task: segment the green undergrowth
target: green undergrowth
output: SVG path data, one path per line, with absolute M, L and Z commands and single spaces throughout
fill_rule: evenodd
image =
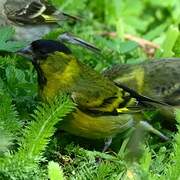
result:
M 16 51 L 25 45 L 25 43 L 11 40 L 16 31 L 11 27 L 1 27 L 0 32 L 1 36 L 0 41 L 0 179 L 7 180 L 29 180 L 44 179 L 59 180 L 63 179 L 78 180 L 99 180 L 140 179 L 170 179 L 174 180 L 180 178 L 179 174 L 180 154 L 180 110 L 175 111 L 177 123 L 172 125 L 175 130 L 167 129 L 157 118 L 152 122 L 153 126 L 160 130 L 171 139 L 166 142 L 151 134 L 147 134 L 140 146 L 134 147 L 138 152 L 132 152 L 129 144 L 131 131 L 126 132 L 117 136 L 106 153 L 101 153 L 105 142 L 98 140 L 94 141 L 74 136 L 60 130 L 60 121 L 76 107 L 66 94 L 62 94 L 55 98 L 55 100 L 48 104 L 42 104 L 38 97 L 37 75 L 31 63 L 14 53 Z M 81 22 L 74 23 L 61 22 L 59 28 L 47 34 L 44 38 L 49 39 L 55 39 L 61 32 L 69 32 L 92 43 L 101 49 L 101 53 L 97 54 L 73 45 L 68 45 L 78 59 L 100 72 L 104 69 L 118 63 L 125 63 L 134 64 L 151 58 L 147 52 L 136 42 L 125 39 L 128 34 L 148 40 L 160 46 L 153 54 L 153 58 L 170 57 L 180 57 L 180 41 L 179 24 L 180 16 L 179 9 L 180 5 L 178 0 L 171 1 L 143 0 L 144 1 L 137 0 L 133 1 L 129 0 L 112 0 L 111 2 L 107 0 L 100 1 L 78 0 L 52 0 L 52 3 L 61 10 L 74 15 L 77 15 L 82 18 Z M 137 158 L 132 158 L 135 153 Z

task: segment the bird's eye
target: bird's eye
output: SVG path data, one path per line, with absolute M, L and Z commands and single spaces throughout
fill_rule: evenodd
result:
M 39 52 L 42 54 L 47 54 L 47 50 L 43 48 L 44 49 L 40 49 Z
M 47 48 L 39 46 L 31 46 L 33 47 L 33 51 L 37 54 L 43 54 L 41 55 L 47 54 L 48 51 Z

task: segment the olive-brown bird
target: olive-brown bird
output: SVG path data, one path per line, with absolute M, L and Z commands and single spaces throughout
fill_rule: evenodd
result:
M 38 40 L 33 42 L 32 42 L 30 46 L 19 51 L 20 54 L 24 54 L 32 57 L 32 62 L 38 74 L 39 90 L 41 98 L 45 101 L 50 101 L 60 93 L 68 93 L 73 101 L 77 104 L 76 110 L 63 121 L 62 120 L 61 128 L 75 135 L 93 139 L 113 138 L 117 134 L 130 128 L 139 123 L 149 130 L 165 139 L 166 137 L 147 123 L 143 121 L 136 122 L 136 119 L 143 118 L 141 114 L 146 108 L 151 108 L 155 104 L 161 105 L 161 102 L 156 101 L 147 97 L 142 96 L 126 87 L 120 87 L 116 85 L 111 81 L 94 70 L 77 60 L 72 54 L 69 48 L 68 48 L 61 42 L 50 40 Z
M 180 58 L 167 58 L 163 59 L 146 61 L 141 63 L 135 64 L 122 64 L 116 65 L 110 68 L 105 70 L 103 73 L 104 76 L 117 83 L 125 85 L 139 93 L 146 96 L 155 98 L 156 100 L 164 102 L 171 106 L 165 106 L 159 109 L 160 113 L 168 120 L 173 121 L 174 119 L 174 108 L 180 108 Z
M 58 22 L 66 20 L 79 20 L 80 18 L 73 16 L 63 12 L 58 11 L 55 7 L 46 0 L 0 0 L 0 26 L 5 26 L 10 25 L 14 27 L 16 31 L 16 35 L 15 35 L 14 39 L 19 40 L 25 40 L 33 42 L 31 41 L 41 38 L 43 35 L 48 33 L 49 31 L 58 26 Z
M 103 73 L 103 75 L 114 81 L 118 83 L 122 83 L 142 94 L 152 97 L 167 103 L 168 104 L 175 106 L 180 105 L 180 58 L 168 58 L 164 59 L 154 60 L 149 61 L 145 61 L 141 63 L 135 64 L 122 64 L 116 65 L 110 68 L 105 70 Z

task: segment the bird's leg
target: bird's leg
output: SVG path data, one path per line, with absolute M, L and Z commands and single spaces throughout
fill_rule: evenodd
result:
M 156 129 L 146 121 L 141 121 L 137 123 L 134 130 L 131 135 L 129 141 L 127 145 L 127 153 L 126 158 L 131 161 L 136 161 L 141 157 L 142 157 L 143 152 L 142 145 L 141 147 L 143 140 L 144 142 L 145 134 L 146 132 L 150 132 L 158 136 L 164 140 L 170 140 L 166 136 Z
M 108 149 L 112 142 L 112 137 L 109 137 L 105 139 L 105 142 L 104 147 L 102 151 L 103 152 L 104 152 Z
M 103 153 L 106 152 L 106 151 L 111 144 L 112 142 L 112 137 L 107 137 L 109 138 L 105 138 L 105 143 L 102 151 Z M 96 161 L 97 161 L 98 165 L 99 164 L 102 162 L 102 158 L 98 157 Z
M 156 129 L 146 121 L 140 121 L 139 124 L 143 129 L 143 130 L 151 132 L 154 134 L 155 134 L 164 140 L 166 140 L 166 141 L 170 139 L 167 137 L 162 133 Z

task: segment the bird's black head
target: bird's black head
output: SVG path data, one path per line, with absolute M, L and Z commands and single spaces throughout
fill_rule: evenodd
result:
M 52 40 L 46 40 L 40 39 L 42 40 L 37 40 L 32 42 L 29 46 L 22 49 L 18 51 L 18 53 L 30 58 L 34 60 L 32 61 L 42 60 L 40 59 L 45 59 L 48 55 L 53 53 L 57 51 L 60 52 L 62 52 L 66 54 L 71 54 L 71 50 L 62 43 L 58 41 Z
M 37 40 L 33 42 L 32 41 L 31 46 L 33 51 L 36 55 L 37 58 L 43 58 L 43 57 L 48 55 L 49 54 L 53 53 L 57 51 L 62 52 L 66 54 L 71 54 L 71 53 L 70 49 L 65 46 L 64 44 L 58 41 L 50 40 Z
M 66 54 L 71 54 L 71 52 L 69 48 L 67 47 L 62 43 L 58 41 L 50 40 L 35 40 L 37 41 L 33 41 L 29 46 L 22 49 L 17 52 L 17 53 L 30 59 L 31 59 L 34 66 L 37 71 L 38 75 L 38 81 L 41 88 L 46 84 L 46 79 L 40 66 L 41 62 L 43 63 L 47 58 L 49 55 L 50 54 L 51 54 L 58 51 Z

